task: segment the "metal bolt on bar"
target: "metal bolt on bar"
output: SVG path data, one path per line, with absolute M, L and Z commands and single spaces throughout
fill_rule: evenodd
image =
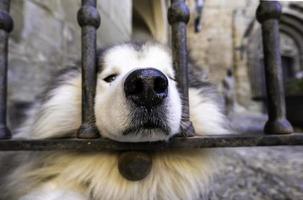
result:
M 13 28 L 13 20 L 9 14 L 10 2 L 10 0 L 0 0 L 0 139 L 6 139 L 11 137 L 11 135 L 10 131 L 7 126 L 6 114 L 7 94 L 7 76 L 8 56 L 8 40 L 9 32 L 11 32 Z
M 187 48 L 187 24 L 189 20 L 189 10 L 187 6 L 183 0 L 171 0 L 171 6 L 168 10 L 168 20 L 171 26 L 172 30 L 172 46 L 173 64 L 176 71 L 178 87 L 180 91 L 182 98 L 182 120 L 181 124 L 182 134 L 185 136 L 194 136 L 194 129 L 190 120 L 189 115 L 188 88 L 188 71 Z
M 96 8 L 96 0 L 82 0 L 82 5 L 78 13 L 78 22 L 81 27 L 82 35 L 82 58 L 81 62 L 82 76 L 82 123 L 77 133 L 77 138 L 96 138 L 100 136 L 97 128 L 95 124 L 95 114 L 94 110 L 96 85 L 96 76 L 97 72 L 96 65 L 96 31 L 100 24 L 100 16 Z
M 265 125 L 264 132 L 268 134 L 288 134 L 293 132 L 293 128 L 286 118 L 285 101 L 283 82 L 280 49 L 279 24 L 279 20 L 281 13 L 281 6 L 279 2 L 275 1 L 265 1 L 261 0 L 256 14 L 257 20 L 261 23 L 262 31 L 263 44 L 265 71 L 266 83 L 268 106 L 268 111 L 269 119 Z

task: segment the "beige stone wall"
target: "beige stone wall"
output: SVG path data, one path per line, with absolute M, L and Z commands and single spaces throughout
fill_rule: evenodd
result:
M 202 30 L 199 34 L 194 33 L 194 19 L 195 15 L 194 0 L 190 0 L 189 4 L 191 11 L 191 20 L 189 24 L 189 47 L 191 51 L 191 55 L 198 64 L 209 72 L 209 79 L 219 85 L 226 73 L 226 68 L 232 68 L 236 82 L 236 97 L 238 103 L 249 110 L 256 111 L 260 111 L 260 105 L 252 101 L 253 93 L 260 90 L 255 82 L 260 82 L 261 78 L 258 75 L 250 80 L 250 73 L 253 73 L 260 64 L 260 57 L 263 57 L 262 46 L 262 40 L 260 32 L 260 25 L 255 19 L 255 14 L 259 1 L 253 0 L 205 0 L 202 18 Z M 299 2 L 289 1 L 282 1 L 282 12 L 286 12 L 301 16 L 298 9 L 292 9 L 290 5 Z M 294 50 L 295 44 L 290 47 L 287 47 L 285 38 L 282 33 L 281 40 L 281 53 L 286 50 L 290 52 L 289 48 Z M 296 62 L 299 63 L 300 54 L 297 51 Z M 299 72 L 301 67 L 297 63 L 295 67 Z M 254 83 L 253 87 L 257 90 L 252 91 L 252 82 Z M 245 37 L 245 33 L 250 33 Z
M 189 1 L 189 6 L 191 10 L 191 19 L 189 24 L 188 37 L 188 41 L 191 55 L 198 64 L 209 72 L 209 80 L 219 85 L 226 75 L 226 70 L 229 68 L 233 69 L 236 80 L 236 89 L 237 99 L 239 103 L 247 107 L 251 105 L 250 86 L 248 76 L 246 59 L 242 47 L 243 43 L 242 39 L 245 31 L 250 22 L 254 19 L 255 11 L 259 1 L 249 0 L 231 0 L 227 1 L 223 0 L 205 0 L 205 1 L 202 17 L 202 31 L 199 33 L 194 33 L 194 25 L 193 23 L 195 15 L 194 0 Z

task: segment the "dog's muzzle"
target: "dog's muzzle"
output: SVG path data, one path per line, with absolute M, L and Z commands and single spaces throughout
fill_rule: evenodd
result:
M 168 80 L 164 74 L 160 71 L 156 69 L 150 68 L 145 69 L 139 69 L 134 71 L 129 74 L 124 83 L 124 89 L 126 98 L 130 100 L 138 106 L 142 106 L 150 109 L 151 108 L 161 104 L 168 94 Z

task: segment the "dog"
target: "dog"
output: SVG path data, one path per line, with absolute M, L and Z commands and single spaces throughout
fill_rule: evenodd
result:
M 192 200 L 205 199 L 209 182 L 214 168 L 211 157 L 211 152 L 206 149 L 184 149 L 180 150 L 172 150 L 156 151 L 152 153 L 153 164 L 150 174 L 141 181 L 129 181 L 120 175 L 117 164 L 119 153 L 111 151 L 93 152 L 25 152 L 10 158 L 11 162 L 15 160 L 15 167 L 8 173 L 0 189 L 3 199 L 16 200 L 139 200 Z M 166 141 L 175 136 L 180 132 L 182 110 L 182 98 L 178 92 L 170 49 L 157 43 L 147 42 L 142 44 L 132 43 L 125 43 L 106 48 L 98 53 L 98 70 L 95 103 L 95 110 L 96 124 L 102 136 L 119 142 L 141 142 Z M 81 73 L 79 68 L 74 67 L 63 71 L 55 79 L 48 90 L 27 114 L 27 118 L 13 138 L 32 139 L 60 138 L 73 137 L 70 133 L 74 132 L 81 126 Z M 191 70 L 189 94 L 190 117 L 197 135 L 216 134 L 225 134 L 229 132 L 228 124 L 219 101 L 219 97 L 213 85 L 198 79 Z

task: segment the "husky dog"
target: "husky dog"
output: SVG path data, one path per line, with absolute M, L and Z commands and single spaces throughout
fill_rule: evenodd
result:
M 208 149 L 183 150 L 169 150 L 152 153 L 153 164 L 150 174 L 141 181 L 129 181 L 122 177 L 118 170 L 118 159 L 119 153 L 110 151 L 98 152 L 38 152 L 24 153 L 16 157 L 17 167 L 9 173 L 0 189 L 2 198 L 12 200 L 194 200 L 203 199 L 213 170 Z M 172 59 L 169 49 L 158 44 L 150 43 L 139 44 L 126 43 L 108 48 L 98 55 L 98 69 L 95 103 L 96 124 L 103 137 L 118 141 L 126 142 L 167 141 L 180 131 L 182 103 L 176 85 Z M 79 69 L 74 68 L 63 71 L 55 80 L 55 82 L 39 102 L 30 111 L 26 120 L 14 138 L 37 139 L 68 137 L 67 133 L 75 132 L 81 124 L 81 77 Z M 226 120 L 216 100 L 217 96 L 211 85 L 190 77 L 192 86 L 189 90 L 190 116 L 197 134 L 222 134 L 227 133 Z

